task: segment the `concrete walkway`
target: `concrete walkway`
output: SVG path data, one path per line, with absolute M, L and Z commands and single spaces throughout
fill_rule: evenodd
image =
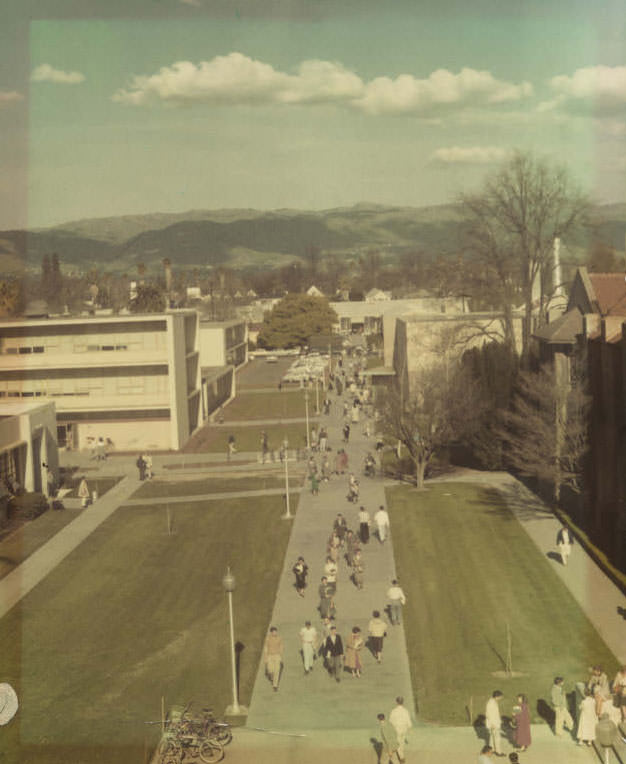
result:
M 519 481 L 506 472 L 485 472 L 469 470 L 456 470 L 452 476 L 437 478 L 438 481 L 453 481 L 474 482 L 499 489 L 505 498 L 510 509 L 541 552 L 549 558 L 554 572 L 563 582 L 594 625 L 598 632 L 620 663 L 626 664 L 626 621 L 620 611 L 626 608 L 626 598 L 623 594 L 579 544 L 573 544 L 568 566 L 562 564 L 556 550 L 556 537 L 561 524 L 544 502 L 529 490 Z
M 86 538 L 124 503 L 140 485 L 139 480 L 131 477 L 125 477 L 92 505 L 38 549 L 21 564 L 0 580 L 0 618 L 4 615 L 25 596 Z
M 414 717 L 413 698 L 403 627 L 389 625 L 384 647 L 382 665 L 378 665 L 367 648 L 362 649 L 363 675 L 358 680 L 346 672 L 338 685 L 324 669 L 322 660 L 318 659 L 312 673 L 305 676 L 300 651 L 299 632 L 307 619 L 320 630 L 317 590 L 325 562 L 326 546 L 337 512 L 344 513 L 351 529 L 358 529 L 358 506 L 346 501 L 348 478 L 347 473 L 321 485 L 319 495 L 314 497 L 309 490 L 302 492 L 279 584 L 271 623 L 277 626 L 285 644 L 284 667 L 278 692 L 274 694 L 261 663 L 255 682 L 247 723 L 248 728 L 266 728 L 283 731 L 360 729 L 369 724 L 376 726 L 376 714 L 381 711 L 388 713 L 397 695 L 403 695 Z M 390 539 L 382 546 L 375 537 L 363 549 L 365 588 L 359 592 L 349 579 L 347 566 L 343 558 L 338 560 L 339 571 L 336 600 L 337 610 L 337 629 L 345 644 L 353 626 L 359 626 L 366 639 L 368 622 L 374 609 L 383 612 L 386 605 L 386 592 L 396 571 Z M 352 426 L 348 451 L 350 461 L 349 468 L 360 478 L 361 502 L 372 515 L 385 500 L 383 480 L 361 477 L 364 456 L 374 445 L 374 439 L 365 440 L 362 423 Z M 333 452 L 328 454 L 334 467 L 335 450 L 341 446 L 341 406 L 334 404 L 336 414 L 322 418 L 321 423 L 327 427 Z M 298 556 L 303 556 L 309 566 L 309 584 L 303 599 L 295 593 L 292 568 Z

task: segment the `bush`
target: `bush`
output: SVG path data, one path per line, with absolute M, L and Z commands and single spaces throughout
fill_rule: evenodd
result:
M 37 492 L 27 492 L 12 498 L 9 503 L 9 516 L 18 516 L 24 520 L 32 520 L 36 518 L 44 512 L 49 509 L 49 504 L 44 494 Z

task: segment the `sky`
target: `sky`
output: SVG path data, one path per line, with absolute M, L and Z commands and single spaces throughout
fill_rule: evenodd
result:
M 383 3 L 366 0 L 134 0 L 0 0 L 7 22 L 0 30 L 0 228 L 47 226 L 89 217 L 232 207 L 321 209 L 367 201 L 393 205 L 422 206 L 453 202 L 461 191 L 473 190 L 518 148 L 567 166 L 574 181 L 599 202 L 624 202 L 626 169 L 626 16 L 622 2 L 470 0 L 399 0 Z

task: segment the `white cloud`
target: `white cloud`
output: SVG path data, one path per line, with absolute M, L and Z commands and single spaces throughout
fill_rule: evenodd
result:
M 112 100 L 137 105 L 154 100 L 166 102 L 203 102 L 213 104 L 301 104 L 336 103 L 372 114 L 411 114 L 432 118 L 440 108 L 463 108 L 475 105 L 492 106 L 521 100 L 532 94 L 532 86 L 527 81 L 519 84 L 497 80 L 490 72 L 464 68 L 458 74 L 442 69 L 435 71 L 426 79 L 418 79 L 409 74 L 403 74 L 394 79 L 379 77 L 366 83 L 355 73 L 337 62 L 310 60 L 301 62 L 294 75 L 279 70 L 236 51 L 197 64 L 187 61 L 180 61 L 161 69 L 154 75 L 133 77 L 128 88 L 117 90 Z
M 10 91 L 0 90 L 0 106 L 13 103 L 17 101 L 23 100 L 24 96 L 16 91 Z
M 35 68 L 32 73 L 31 78 L 32 82 L 50 82 L 60 84 L 77 84 L 84 81 L 85 77 L 82 73 L 74 71 L 68 72 L 54 68 L 48 64 L 42 64 Z
M 617 66 L 613 67 L 601 65 L 577 69 L 571 76 L 565 75 L 559 75 L 550 79 L 549 84 L 555 92 L 555 98 L 540 105 L 540 109 L 544 110 L 562 107 L 576 111 L 582 110 L 608 114 L 619 112 L 623 113 L 626 102 L 626 66 Z
M 481 146 L 465 147 L 453 146 L 451 147 L 441 147 L 434 151 L 430 158 L 432 162 L 442 164 L 486 164 L 497 163 L 503 160 L 507 157 L 509 152 L 504 149 L 492 146 Z
M 403 74 L 394 79 L 379 77 L 367 84 L 365 94 L 358 104 L 364 111 L 374 114 L 421 114 L 443 107 L 474 106 L 478 104 L 498 104 L 520 100 L 532 95 L 533 89 L 531 84 L 527 82 L 517 84 L 498 80 L 489 72 L 463 68 L 457 75 L 443 68 L 432 72 L 427 79 L 418 79 L 408 74 Z

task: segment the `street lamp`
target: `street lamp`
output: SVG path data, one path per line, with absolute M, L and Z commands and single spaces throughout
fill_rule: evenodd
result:
M 232 669 L 233 703 L 225 709 L 225 715 L 234 716 L 247 714 L 247 708 L 239 704 L 238 697 L 235 650 L 234 633 L 233 608 L 232 603 L 232 593 L 235 588 L 235 578 L 228 567 L 222 581 L 224 588 L 228 595 L 229 609 L 230 635 L 231 659 Z
M 286 436 L 283 442 L 284 461 L 285 471 L 285 487 L 286 507 L 286 511 L 282 518 L 285 519 L 292 519 L 292 516 L 290 512 L 289 481 L 288 472 L 288 440 Z
M 309 410 L 308 406 L 309 400 L 308 386 L 305 390 L 305 403 L 306 425 L 306 436 L 307 450 L 310 449 L 310 444 L 309 421 Z
M 320 411 L 319 410 L 319 376 L 317 376 L 315 380 L 316 384 L 316 415 L 319 415 Z

